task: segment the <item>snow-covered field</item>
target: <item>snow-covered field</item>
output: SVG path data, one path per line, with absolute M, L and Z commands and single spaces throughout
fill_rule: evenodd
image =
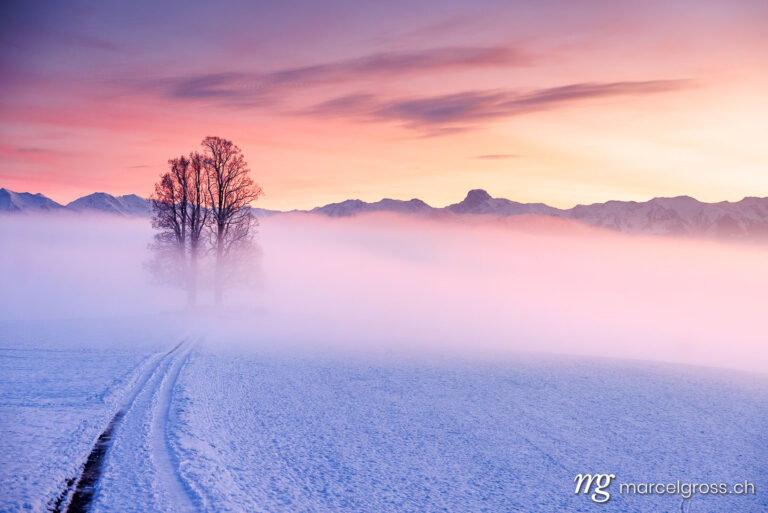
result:
M 767 249 L 586 233 L 541 233 L 541 227 L 419 223 L 384 217 L 335 221 L 295 217 L 263 222 L 260 240 L 264 250 L 258 281 L 230 294 L 230 308 L 216 317 L 204 303 L 191 319 L 178 313 L 179 292 L 152 286 L 142 265 L 151 233 L 145 220 L 94 218 L 44 219 L 0 218 L 0 400 L 0 511 L 182 512 L 186 511 L 545 512 L 768 512 L 768 355 L 764 340 L 764 296 L 768 286 Z M 753 482 L 757 493 L 743 496 L 630 496 L 619 494 L 618 483 L 738 483 Z M 574 477 L 581 473 L 615 473 L 610 502 L 601 505 L 574 493 Z
M 498 364 L 375 363 L 360 361 L 307 361 L 226 355 L 201 351 L 193 354 L 179 381 L 179 423 L 174 431 L 185 477 L 200 493 L 200 500 L 209 510 L 264 511 L 553 511 L 679 511 L 680 498 L 616 497 L 602 507 L 573 494 L 573 477 L 580 472 L 611 472 L 628 481 L 736 482 L 748 477 L 762 483 L 768 475 L 768 399 L 764 382 L 751 383 L 728 375 L 709 376 L 681 367 L 523 357 Z M 764 511 L 768 505 L 768 493 L 752 497 L 697 499 L 694 511 Z
M 296 355 L 257 349 L 228 349 L 157 326 L 150 335 L 128 326 L 141 324 L 134 319 L 119 323 L 127 342 L 96 350 L 100 330 L 92 328 L 83 342 L 56 348 L 51 334 L 75 330 L 76 322 L 37 327 L 29 323 L 3 323 L 0 339 L 0 413 L 3 435 L 0 445 L 0 511 L 43 511 L 67 490 L 67 480 L 78 476 L 96 438 L 118 409 L 124 409 L 102 469 L 91 511 L 414 511 L 624 511 L 726 511 L 759 512 L 768 510 L 768 380 L 761 376 L 676 365 L 576 358 L 515 355 L 493 363 L 481 361 Z M 623 482 L 754 482 L 758 493 L 744 496 L 695 497 L 684 503 L 680 497 L 619 495 L 615 485 L 610 503 L 600 505 L 572 492 L 576 473 L 613 472 Z
M 147 333 L 148 324 L 141 328 L 143 319 L 93 321 L 0 322 L 0 466 L 2 470 L 0 489 L 0 511 L 42 511 L 51 506 L 67 487 L 66 481 L 77 476 L 96 439 L 132 388 L 136 387 L 141 373 L 152 361 L 160 333 Z

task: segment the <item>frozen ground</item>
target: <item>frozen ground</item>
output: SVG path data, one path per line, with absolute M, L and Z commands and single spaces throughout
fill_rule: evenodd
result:
M 176 345 L 188 336 L 160 324 L 134 320 L 104 323 L 49 323 L 0 322 L 0 511 L 41 511 L 54 507 L 70 479 L 78 476 L 93 444 L 117 411 L 123 410 L 101 470 L 90 511 L 213 511 L 526 512 L 607 511 L 762 512 L 768 510 L 768 379 L 754 375 L 673 365 L 579 358 L 518 356 L 494 363 L 320 356 L 298 358 L 254 349 L 225 350 L 211 343 L 210 332 L 205 342 Z M 758 493 L 747 496 L 696 497 L 684 503 L 679 497 L 619 495 L 614 483 L 611 502 L 600 506 L 572 493 L 574 475 L 589 472 L 612 472 L 625 482 L 754 482 Z M 78 487 L 73 483 L 64 505 Z
M 15 322 L 3 321 L 0 325 L 0 464 L 2 471 L 0 478 L 0 511 L 40 511 L 51 505 L 66 487 L 66 482 L 78 473 L 94 442 L 130 390 L 135 387 L 142 371 L 152 361 L 159 327 L 156 323 L 148 324 L 145 319 L 112 320 L 99 322 L 57 321 Z

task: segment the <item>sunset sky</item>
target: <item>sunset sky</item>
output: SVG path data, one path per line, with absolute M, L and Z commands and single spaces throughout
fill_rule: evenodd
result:
M 266 195 L 257 205 L 267 208 L 305 208 L 345 199 L 420 198 L 437 207 L 460 200 L 470 188 L 485 188 L 493 195 L 563 207 L 612 199 L 637 200 L 686 194 L 708 202 L 768 195 L 768 7 L 766 0 L 720 1 L 442 1 L 334 2 L 324 0 L 269 2 L 3 2 L 0 14 L 0 187 L 44 194 L 62 203 L 95 191 L 148 195 L 168 158 L 197 149 L 203 136 L 219 135 L 239 144 Z

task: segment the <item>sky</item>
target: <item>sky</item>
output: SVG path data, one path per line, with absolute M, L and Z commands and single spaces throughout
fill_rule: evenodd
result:
M 345 199 L 420 198 L 437 207 L 457 202 L 473 187 L 519 201 L 540 201 L 559 207 L 610 200 L 645 200 L 658 196 L 690 195 L 704 201 L 738 200 L 745 196 L 768 196 L 768 30 L 768 4 L 763 0 L 709 1 L 471 1 L 444 0 L 372 2 L 332 1 L 238 2 L 21 2 L 3 1 L 0 14 L 0 186 L 21 192 L 40 192 L 63 204 L 94 191 L 148 196 L 169 158 L 198 149 L 204 136 L 215 135 L 231 139 L 242 148 L 254 176 L 266 193 L 257 206 L 282 209 L 307 208 Z

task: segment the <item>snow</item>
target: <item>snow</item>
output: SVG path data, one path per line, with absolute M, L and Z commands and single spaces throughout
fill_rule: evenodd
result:
M 729 375 L 708 375 L 689 368 L 564 359 L 523 358 L 496 365 L 419 362 L 382 363 L 354 361 L 281 359 L 196 352 L 180 380 L 177 429 L 182 457 L 190 462 L 184 476 L 205 492 L 209 511 L 566 511 L 592 511 L 596 507 L 583 496 L 573 496 L 572 479 L 580 472 L 613 472 L 626 481 L 669 480 L 713 482 L 764 479 L 768 470 L 765 380 L 754 383 Z M 599 511 L 678 511 L 680 498 L 617 496 Z M 749 497 L 695 499 L 697 511 L 757 511 L 768 505 L 768 494 Z
M 100 484 L 101 488 L 94 502 L 92 511 L 166 511 L 183 512 L 196 511 L 177 470 L 178 462 L 170 449 L 166 435 L 171 418 L 169 414 L 173 388 L 189 351 L 188 346 L 178 346 L 164 355 L 157 355 L 144 380 L 130 399 L 125 404 L 125 415 L 108 458 Z
M 558 209 L 542 203 L 522 203 L 502 198 L 493 198 L 486 190 L 474 189 L 460 202 L 441 208 L 433 207 L 418 199 L 406 201 L 386 198 L 376 202 L 366 202 L 359 199 L 351 199 L 314 208 L 308 211 L 290 211 L 291 215 L 298 212 L 322 214 L 331 217 L 345 217 L 382 212 L 394 212 L 415 217 L 450 217 L 455 213 L 459 218 L 477 214 L 486 217 L 538 217 L 538 223 L 545 223 L 552 217 L 632 234 L 677 235 L 764 242 L 768 228 L 768 198 L 747 197 L 737 202 L 704 203 L 688 196 L 654 198 L 644 202 L 614 200 L 587 205 L 578 205 L 569 209 Z M 20 193 L 0 188 L 0 212 L 36 212 L 53 210 L 59 213 L 83 212 L 91 214 L 98 213 L 128 217 L 148 217 L 151 211 L 151 202 L 134 194 L 116 197 L 102 192 L 90 194 L 63 206 L 40 194 Z M 254 207 L 253 213 L 260 218 L 287 213 Z
M 0 432 L 0 466 L 3 470 L 0 480 L 0 511 L 43 510 L 61 493 L 67 480 L 76 475 L 91 449 L 92 444 L 116 409 L 125 391 L 135 381 L 138 372 L 148 361 L 147 345 L 135 338 L 134 347 L 144 347 L 145 351 L 101 345 L 98 328 L 90 327 L 74 329 L 71 323 L 58 323 L 51 332 L 49 323 L 4 323 L 0 327 Z M 112 323 L 108 331 L 135 337 L 137 332 Z
M 116 197 L 106 193 L 98 192 L 77 199 L 66 205 L 67 209 L 74 211 L 83 212 L 92 211 L 125 216 L 149 216 L 151 207 L 150 201 L 133 194 Z
M 190 339 L 155 319 L 153 330 L 141 336 L 134 319 L 120 323 L 58 322 L 39 329 L 28 323 L 3 323 L 0 327 L 0 416 L 4 435 L 0 443 L 0 511 L 42 510 L 66 489 L 66 479 L 76 476 L 96 437 L 118 409 L 124 408 L 91 511 L 369 511 L 374 512 L 484 511 L 680 511 L 680 497 L 613 495 L 609 503 L 601 506 L 573 493 L 573 479 L 577 473 L 614 472 L 622 482 L 752 482 L 758 485 L 757 495 L 691 498 L 691 511 L 764 511 L 768 504 L 766 490 L 760 486 L 768 475 L 768 380 L 765 376 L 677 365 L 513 354 L 499 361 L 364 357 L 276 352 L 255 335 L 249 348 L 191 341 L 174 350 L 171 341 Z M 97 350 L 99 334 L 111 324 L 114 333 L 124 333 L 124 341 Z M 82 334 L 79 344 L 57 342 L 75 337 Z
M 0 220 L 0 283 L 0 508 L 0 512 L 44 511 L 60 500 L 65 508 L 94 444 L 113 419 L 118 419 L 100 472 L 90 512 L 190 511 L 313 511 L 420 512 L 441 511 L 762 512 L 768 509 L 768 382 L 764 333 L 765 249 L 602 234 L 533 233 L 502 226 L 385 216 L 350 218 L 272 217 L 261 225 L 263 281 L 230 295 L 233 306 L 217 317 L 204 302 L 191 318 L 167 311 L 181 293 L 151 286 L 141 265 L 151 233 L 145 219 L 9 216 Z M 613 485 L 611 502 L 602 506 L 574 493 L 573 478 L 580 473 L 616 473 L 620 482 L 754 482 L 756 495 L 716 497 L 622 496 Z M 534 355 L 523 352 L 580 353 L 576 356 Z
M 33 211 L 37 212 L 63 209 L 62 205 L 59 204 L 39 193 L 35 194 L 24 192 L 15 192 L 4 188 L 0 188 L 0 214 L 7 212 L 12 212 Z

